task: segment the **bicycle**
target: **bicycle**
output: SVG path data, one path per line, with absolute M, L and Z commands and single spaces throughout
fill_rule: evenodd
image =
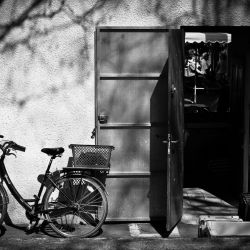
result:
M 106 218 L 108 210 L 108 202 L 104 184 L 93 175 L 93 171 L 98 171 L 104 173 L 109 172 L 111 152 L 114 148 L 113 146 L 83 145 L 72 144 L 69 146 L 73 152 L 73 167 L 66 167 L 59 171 L 58 177 L 54 177 L 50 170 L 53 160 L 58 157 L 61 157 L 64 152 L 64 148 L 60 147 L 56 148 L 43 148 L 41 151 L 51 157 L 49 163 L 44 175 L 37 195 L 34 195 L 32 199 L 24 199 L 14 186 L 7 172 L 4 162 L 6 156 L 13 155 L 17 151 L 25 152 L 26 148 L 12 141 L 4 140 L 0 146 L 2 153 L 0 160 L 0 226 L 1 226 L 7 214 L 7 207 L 9 200 L 6 190 L 3 183 L 5 183 L 12 195 L 26 211 L 26 215 L 30 222 L 28 230 L 36 228 L 40 220 L 45 221 L 58 236 L 65 237 L 90 237 L 96 234 L 103 224 Z

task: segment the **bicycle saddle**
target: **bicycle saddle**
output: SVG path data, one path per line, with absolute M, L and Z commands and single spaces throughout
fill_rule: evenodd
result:
M 48 155 L 52 156 L 56 156 L 62 154 L 64 152 L 64 148 L 60 147 L 58 148 L 44 148 L 40 151 Z

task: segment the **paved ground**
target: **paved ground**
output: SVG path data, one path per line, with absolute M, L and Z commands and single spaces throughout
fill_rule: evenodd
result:
M 184 191 L 184 202 L 183 207 L 184 211 L 182 219 L 167 238 L 163 238 L 162 229 L 163 225 L 158 224 L 152 225 L 149 223 L 127 223 L 105 224 L 102 228 L 102 232 L 94 238 L 88 239 L 62 239 L 53 234 L 48 235 L 43 232 L 38 231 L 28 235 L 24 230 L 26 225 L 12 226 L 4 226 L 1 231 L 0 244 L 0 249 L 79 249 L 250 249 L 250 237 L 232 238 L 218 238 L 212 239 L 198 238 L 198 228 L 197 223 L 200 215 L 237 215 L 237 208 L 201 189 L 195 188 L 190 189 L 186 188 Z

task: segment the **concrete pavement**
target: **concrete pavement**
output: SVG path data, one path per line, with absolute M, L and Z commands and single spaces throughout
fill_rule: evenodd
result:
M 60 238 L 49 229 L 43 228 L 31 234 L 26 234 L 25 229 L 26 225 L 11 225 L 13 226 L 4 225 L 1 230 L 0 245 L 0 249 L 91 249 L 168 249 L 250 249 L 250 237 L 214 238 L 198 238 L 198 228 L 197 223 L 199 216 L 203 214 L 218 215 L 222 214 L 233 215 L 237 215 L 237 208 L 201 189 L 196 189 L 184 189 L 183 215 L 182 219 L 166 239 L 162 229 L 165 226 L 160 224 L 142 223 L 135 222 L 131 223 L 117 223 L 113 224 L 109 223 L 103 225 L 101 233 L 94 238 L 84 239 L 76 238 L 66 239 Z
M 65 239 L 49 236 L 40 232 L 34 233 L 30 235 L 26 235 L 22 228 L 14 228 L 6 226 L 6 230 L 0 239 L 0 250 L 7 249 L 86 249 L 90 250 L 109 249 L 130 250 L 151 249 L 155 249 L 159 250 L 164 249 L 172 249 L 177 250 L 186 249 L 234 249 L 250 249 L 250 238 L 240 237 L 242 238 L 211 238 L 213 239 L 205 238 L 176 237 L 172 238 L 150 237 L 127 237 L 117 234 L 116 237 L 105 237 L 101 235 L 95 238 L 84 239 L 76 238 Z M 119 229 L 120 225 L 110 225 L 113 231 Z M 122 232 L 121 229 L 116 232 Z
M 250 238 L 243 237 L 225 238 L 201 238 L 179 237 L 162 238 L 162 237 L 149 237 L 132 236 L 128 234 L 122 235 L 125 232 L 126 224 L 110 224 L 105 226 L 104 230 L 105 232 L 94 238 L 83 239 L 77 238 L 64 239 L 49 235 L 39 231 L 28 235 L 24 231 L 24 226 L 16 227 L 4 226 L 0 240 L 0 250 L 7 249 L 86 249 L 90 250 L 109 249 L 129 250 L 152 249 L 181 249 L 234 249 L 250 249 Z

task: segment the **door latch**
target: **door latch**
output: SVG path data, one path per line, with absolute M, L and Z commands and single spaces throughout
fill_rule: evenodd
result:
M 104 124 L 107 123 L 108 119 L 108 115 L 104 113 L 100 113 L 98 116 L 98 122 L 99 120 L 100 124 Z
M 170 142 L 170 143 L 175 144 L 179 142 L 179 140 L 171 140 L 171 137 L 169 133 L 168 136 L 166 136 L 156 135 L 156 137 L 162 140 L 162 143 L 166 144 Z
M 156 136 L 161 139 L 163 144 L 167 144 L 167 147 L 168 155 L 172 154 L 171 153 L 171 146 L 172 144 L 176 144 L 180 141 L 178 140 L 171 140 L 171 134 L 168 134 L 166 138 L 166 136 L 162 136 L 158 135 Z

